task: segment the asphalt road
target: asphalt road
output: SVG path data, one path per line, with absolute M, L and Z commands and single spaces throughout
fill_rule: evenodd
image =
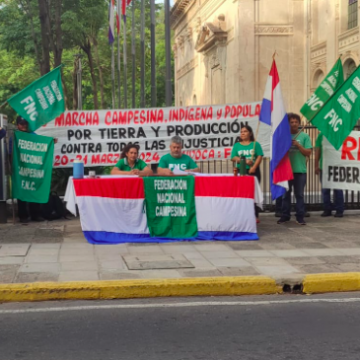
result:
M 337 360 L 360 359 L 360 293 L 315 296 L 284 296 L 217 298 L 164 299 L 90 302 L 58 302 L 11 304 L 0 304 L 0 360 L 105 360 L 112 359 L 121 360 L 275 360 Z

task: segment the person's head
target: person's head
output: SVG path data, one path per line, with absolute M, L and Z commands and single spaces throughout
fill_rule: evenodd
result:
M 16 120 L 17 127 L 19 131 L 26 132 L 28 131 L 28 124 L 27 119 L 26 121 L 23 117 L 19 116 L 18 116 Z
M 243 126 L 242 126 L 240 134 L 240 142 L 245 141 L 255 141 L 252 128 L 250 126 L 246 125 L 245 125 Z
M 127 158 L 128 161 L 133 162 L 137 160 L 139 152 L 140 147 L 138 145 L 134 144 L 127 144 L 129 145 L 125 146 L 121 153 L 120 158 L 122 159 Z
M 182 140 L 180 136 L 175 136 L 171 138 L 170 147 L 170 153 L 172 157 L 176 158 L 180 158 L 182 155 Z
M 299 115 L 294 113 L 288 113 L 288 119 L 290 126 L 291 133 L 297 133 L 299 129 L 299 127 L 301 123 L 301 119 Z

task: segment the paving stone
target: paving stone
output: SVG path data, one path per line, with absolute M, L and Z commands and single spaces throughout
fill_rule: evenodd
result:
M 77 237 L 64 237 L 63 239 L 63 243 L 66 244 L 81 243 L 85 243 L 87 242 L 85 238 L 86 237 L 75 236 Z
M 115 280 L 134 279 L 140 279 L 141 277 L 139 273 L 139 271 L 118 271 L 104 270 L 100 272 L 100 279 L 103 280 Z
M 17 283 L 22 283 L 41 282 L 57 282 L 60 274 L 56 273 L 37 272 L 33 272 L 29 273 L 24 272 L 22 273 L 18 273 L 18 274 L 14 282 Z
M 70 271 L 87 270 L 85 271 L 92 270 L 97 271 L 98 269 L 98 264 L 95 262 L 62 262 L 64 263 L 60 263 L 60 271 Z
M 255 266 L 255 270 L 256 269 L 263 275 L 273 276 L 277 276 L 281 275 L 282 276 L 286 274 L 298 273 L 299 271 L 298 269 L 290 265 L 269 265 L 265 266 Z
M 110 269 L 119 270 L 127 270 L 126 264 L 124 262 L 122 258 L 119 259 L 115 261 L 102 261 L 99 263 L 100 269 L 105 270 L 112 270 Z
M 120 256 L 124 254 L 128 254 L 129 252 L 127 244 L 119 244 L 117 245 L 108 245 L 100 246 L 102 245 L 96 246 L 94 246 L 95 253 L 99 256 L 106 255 L 113 255 Z
M 320 264 L 324 264 L 325 262 L 324 260 L 320 260 L 323 258 L 311 257 L 293 257 L 295 258 L 290 257 L 285 259 L 287 260 L 286 261 L 292 265 L 309 265 Z
M 159 255 L 155 256 L 145 255 L 136 255 L 138 256 L 130 255 L 123 255 L 123 258 L 129 270 L 140 270 L 163 269 L 191 268 L 195 267 L 182 255 L 180 254 L 176 254 L 172 255 Z
M 0 257 L 0 265 L 4 264 L 22 264 L 24 260 L 24 257 Z
M 216 268 L 210 261 L 203 258 L 204 259 L 189 259 L 189 260 L 193 266 L 194 267 L 197 269 L 216 269 Z
M 333 264 L 352 263 L 360 263 L 360 258 L 355 256 L 348 256 L 342 255 L 344 256 L 320 256 L 317 258 L 325 262 L 323 263 L 329 264 Z
M 25 258 L 24 263 L 57 263 L 58 261 L 58 255 L 56 254 L 52 255 L 29 255 Z
M 27 253 L 30 246 L 31 245 L 25 244 L 3 244 L 0 249 L 0 257 L 17 256 L 26 256 Z
M 296 248 L 305 249 L 321 249 L 328 248 L 327 244 L 326 244 L 319 242 L 303 242 L 299 243 L 295 243 L 291 244 Z
M 243 267 L 239 268 L 229 267 L 222 267 L 218 270 L 225 276 L 252 276 L 259 275 L 259 273 L 255 268 L 251 267 Z
M 76 271 L 61 271 L 59 277 L 59 282 L 76 281 L 94 281 L 99 280 L 99 276 L 97 271 L 91 271 L 80 270 Z
M 42 272 L 51 273 L 51 272 L 55 273 L 59 272 L 59 263 L 32 263 L 30 264 L 24 264 L 20 266 L 19 272 L 34 272 L 32 273 L 38 272 Z
M 339 270 L 336 266 L 332 265 L 322 264 L 317 264 L 313 265 L 297 265 L 296 268 L 300 270 L 299 271 L 305 274 L 327 273 L 339 272 Z
M 292 257 L 308 257 L 308 254 L 300 250 L 296 249 L 297 250 L 271 250 L 270 252 L 274 254 L 275 256 L 283 258 Z
M 196 243 L 195 247 L 198 251 L 202 252 L 207 251 L 211 252 L 220 251 L 230 251 L 231 249 L 227 245 L 216 243 L 199 243 L 201 244 Z
M 141 278 L 146 279 L 165 279 L 176 278 L 180 278 L 182 277 L 180 273 L 176 270 L 147 270 L 149 271 L 144 271 L 140 274 Z
M 59 254 L 60 248 L 34 248 L 35 247 L 31 246 L 27 256 L 55 256 L 53 255 L 57 256 Z
M 0 283 L 12 283 L 14 280 L 16 276 L 17 272 L 19 268 L 19 265 L 15 265 L 10 264 L 6 265 L 0 265 Z
M 246 260 L 254 266 L 274 266 L 289 265 L 286 261 L 286 260 L 282 258 L 272 257 L 247 257 Z
M 254 241 L 249 242 L 241 241 L 239 242 L 229 242 L 228 245 L 230 247 L 234 250 L 262 250 L 261 244 L 258 244 Z
M 359 262 L 357 263 L 350 263 L 336 264 L 335 266 L 338 270 L 339 268 L 339 272 L 360 272 L 360 264 Z
M 178 253 L 182 254 L 185 252 L 196 252 L 197 250 L 194 245 L 182 244 L 175 244 L 177 245 L 171 244 L 165 244 L 167 245 L 162 245 L 160 246 L 165 254 L 173 254 Z
M 37 228 L 35 231 L 34 235 L 37 239 L 41 238 L 52 239 L 63 239 L 63 233 L 64 232 L 51 229 L 43 229 Z
M 182 276 L 183 277 L 191 277 L 189 278 L 196 277 L 212 277 L 223 276 L 223 275 L 220 271 L 215 269 L 211 269 L 191 270 L 181 270 L 180 268 L 179 272 Z
M 340 255 L 346 255 L 351 256 L 356 255 L 360 255 L 360 248 L 356 249 L 357 248 L 352 248 L 348 249 L 344 248 L 338 248 L 340 249 L 336 249 L 342 254 Z
M 360 248 L 360 244 L 350 241 L 340 240 L 341 241 L 328 242 L 326 245 L 330 248 L 340 248 L 351 249 L 355 249 Z
M 139 246 L 134 246 L 131 244 L 128 248 L 129 254 L 136 255 L 141 255 L 160 254 L 164 254 L 163 250 L 162 249 L 159 245 Z
M 62 244 L 61 247 L 61 251 L 84 251 L 93 252 L 94 250 L 94 245 L 86 243 L 75 243 L 73 244 Z
M 344 255 L 338 250 L 340 249 L 333 249 L 327 248 L 329 249 L 302 249 L 302 251 L 311 256 L 337 256 Z
M 211 259 L 209 260 L 214 266 L 219 267 L 248 267 L 252 265 L 244 259 L 236 258 L 218 258 L 216 259 Z
M 197 252 L 186 252 L 181 255 L 183 255 L 188 259 L 192 261 L 193 260 L 206 260 L 204 256 L 199 252 L 195 251 Z
M 205 258 L 209 260 L 221 258 L 235 258 L 235 259 L 239 258 L 239 255 L 234 251 L 217 251 L 219 252 L 211 251 L 200 251 L 200 252 Z
M 248 257 L 271 257 L 275 255 L 269 251 L 265 250 L 243 250 L 241 251 L 236 251 L 237 254 L 241 257 L 247 258 Z
M 261 248 L 265 250 L 269 250 L 284 249 L 295 249 L 296 245 L 297 244 L 288 244 L 284 242 L 283 243 L 279 243 L 273 242 L 275 243 L 261 243 Z
M 83 254 L 79 253 L 81 254 L 75 254 L 71 255 L 65 254 L 66 255 L 60 254 L 59 258 L 59 262 L 80 262 L 78 261 L 89 262 L 93 261 L 95 262 L 96 260 L 94 255 L 89 255 Z
M 56 250 L 60 250 L 61 244 L 59 243 L 40 243 L 42 244 L 33 243 L 32 245 L 31 243 L 30 251 L 35 250 L 49 250 L 47 249 Z

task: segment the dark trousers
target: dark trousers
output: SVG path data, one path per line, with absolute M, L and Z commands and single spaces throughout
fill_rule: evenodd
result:
M 37 203 L 28 202 L 22 201 L 18 199 L 17 201 L 18 203 L 18 215 L 21 220 L 26 220 L 30 217 L 33 220 L 37 219 L 41 214 L 40 215 L 41 209 L 41 204 Z
M 256 176 L 257 180 L 258 178 L 259 185 L 261 181 L 261 175 L 259 167 L 256 170 L 255 174 L 249 174 L 249 170 L 247 170 L 247 174 L 251 176 Z M 255 205 L 255 212 L 256 218 L 258 218 L 260 209 L 259 208 L 259 207 Z
M 289 182 L 289 189 L 284 195 L 282 201 L 282 217 L 285 218 L 290 219 L 291 215 L 290 213 L 291 209 L 291 193 L 294 188 L 294 193 L 296 200 L 296 218 L 302 220 L 305 214 L 304 193 L 306 182 L 306 174 L 300 173 L 294 173 L 294 179 Z
M 282 211 L 282 196 L 281 196 L 276 199 L 275 208 L 275 212 L 277 213 L 281 213 Z
M 323 205 L 324 211 L 328 211 L 330 212 L 335 209 L 337 214 L 343 214 L 344 210 L 344 199 L 343 190 L 339 190 L 335 189 L 334 192 L 334 204 L 331 203 L 331 189 L 327 189 L 322 187 L 322 193 Z M 320 173 L 320 178 L 321 184 L 322 186 L 322 170 Z

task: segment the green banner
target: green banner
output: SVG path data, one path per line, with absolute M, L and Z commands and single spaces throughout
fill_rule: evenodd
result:
M 300 111 L 308 121 L 311 121 L 319 110 L 334 93 L 344 82 L 343 69 L 341 59 L 338 60 L 334 66 L 325 78 L 312 95 L 303 106 Z
M 47 74 L 43 76 L 12 97 L 8 101 L 9 105 L 21 116 L 29 122 L 29 132 L 33 132 L 45 124 L 62 114 L 65 110 L 65 104 L 61 80 L 61 65 Z
M 195 181 L 193 176 L 186 176 L 182 177 L 144 177 L 145 198 L 147 221 L 151 237 L 172 238 L 179 238 L 183 239 L 196 237 L 198 232 L 197 225 L 195 205 L 194 187 Z
M 360 66 L 354 72 L 321 109 L 313 119 L 311 123 L 319 129 L 328 140 L 338 151 L 344 141 L 353 129 L 360 117 Z
M 54 146 L 53 138 L 31 134 L 25 132 L 15 131 L 14 136 L 13 168 L 12 171 L 12 182 L 13 198 L 19 199 L 23 201 L 38 203 L 44 203 L 48 202 L 50 191 Z

